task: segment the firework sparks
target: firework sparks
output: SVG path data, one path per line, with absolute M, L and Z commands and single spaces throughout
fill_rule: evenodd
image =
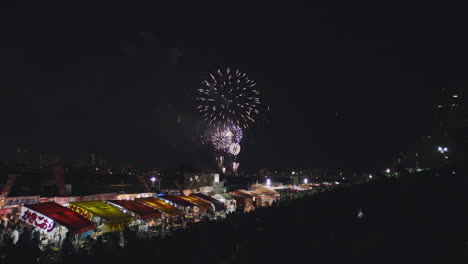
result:
M 237 173 L 240 163 L 236 162 L 233 162 L 232 168 L 234 173 Z

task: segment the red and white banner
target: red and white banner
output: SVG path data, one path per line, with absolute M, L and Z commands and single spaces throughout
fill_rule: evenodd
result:
M 55 230 L 56 225 L 54 221 L 48 217 L 44 215 L 30 209 L 24 206 L 23 206 L 21 210 L 20 216 L 19 219 L 33 226 L 38 228 L 47 233 L 53 233 Z
M 100 194 L 84 196 L 82 197 L 82 201 L 91 201 L 100 200 L 98 201 L 112 200 L 117 199 L 118 194 L 116 193 L 103 193 L 105 194 Z
M 136 198 L 142 198 L 151 197 L 155 197 L 155 193 L 134 193 L 132 194 L 123 194 L 117 195 L 116 199 L 119 200 L 134 200 Z M 111 199 L 106 199 L 109 200 Z
M 4 200 L 5 204 L 4 206 L 8 208 L 8 207 L 12 207 L 20 205 L 27 204 L 40 203 L 41 201 L 39 196 L 22 196 L 20 197 L 9 197 Z
M 99 200 L 103 201 L 108 200 L 113 200 L 117 198 L 118 194 L 116 193 L 105 193 L 103 194 L 99 194 Z
M 82 197 L 78 196 L 68 196 L 66 197 L 41 197 L 40 200 L 42 202 L 55 202 L 63 206 L 69 205 L 67 204 L 70 202 L 78 202 L 82 200 Z

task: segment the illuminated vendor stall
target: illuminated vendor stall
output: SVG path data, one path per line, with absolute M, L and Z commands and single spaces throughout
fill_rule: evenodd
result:
M 134 200 L 137 202 L 142 203 L 149 206 L 154 208 L 162 213 L 162 221 L 163 219 L 162 227 L 163 229 L 167 227 L 173 226 L 174 224 L 178 224 L 181 220 L 182 215 L 182 211 L 181 210 L 162 200 L 154 198 L 155 197 L 149 197 L 147 198 L 138 198 Z
M 255 200 L 255 196 L 251 194 L 248 193 L 248 191 L 243 190 L 240 190 L 232 192 L 230 194 L 236 201 L 237 208 L 239 208 L 244 212 L 249 212 L 255 209 L 254 204 Z
M 252 194 L 256 196 L 256 203 L 257 207 L 265 207 L 270 206 L 279 199 L 280 193 L 266 186 L 260 186 L 251 192 Z
M 221 194 L 215 194 L 214 197 L 217 200 L 221 202 L 225 205 L 227 214 L 228 213 L 231 213 L 235 211 L 237 206 L 237 202 L 235 198 L 229 194 L 228 193 L 225 193 Z
M 89 231 L 94 230 L 95 226 L 92 222 L 75 212 L 54 202 L 47 202 L 43 203 L 31 204 L 22 206 L 20 216 L 20 220 L 30 225 L 41 234 L 41 249 L 45 250 L 47 247 L 51 247 L 56 250 L 60 248 L 67 232 L 70 232 L 75 241 L 73 242 L 77 243 L 86 235 L 83 235 Z
M 161 221 L 157 221 L 162 218 L 162 213 L 154 208 L 139 202 L 128 200 L 110 200 L 105 202 L 120 209 L 125 213 L 130 213 L 134 217 L 134 221 L 129 224 L 130 228 L 139 233 L 143 233 L 147 234 L 150 227 L 156 226 Z
M 69 202 L 69 209 L 81 215 L 95 223 L 96 223 L 97 227 L 98 235 L 103 233 L 123 231 L 126 225 L 133 221 L 133 217 L 129 214 L 125 213 L 119 209 L 111 205 L 101 201 L 87 201 L 83 202 Z
M 215 210 L 214 205 L 199 198 L 195 196 L 178 196 L 181 198 L 189 202 L 198 206 L 202 211 L 207 213 L 212 212 Z
M 199 212 L 199 216 L 200 218 L 204 216 L 209 217 L 207 218 L 211 220 L 214 216 L 215 209 L 214 211 L 214 205 L 199 198 L 195 196 L 185 196 L 181 195 L 183 196 L 177 196 L 193 204 L 198 205 L 196 206 L 200 209 Z
M 198 219 L 198 217 L 200 213 L 200 209 L 197 205 L 186 200 L 181 198 L 180 196 L 170 195 L 161 195 L 163 196 L 158 196 L 157 199 L 160 199 L 174 206 L 183 211 L 185 217 L 189 219 Z
M 211 204 L 213 207 L 215 211 L 215 216 L 218 217 L 225 217 L 226 215 L 226 208 L 223 202 L 220 201 L 207 195 L 199 193 L 195 193 L 190 196 L 195 197 L 196 197 Z

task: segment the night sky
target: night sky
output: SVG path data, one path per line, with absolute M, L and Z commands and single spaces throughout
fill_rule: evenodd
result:
M 459 82 L 466 83 L 467 53 L 463 16 L 449 12 L 423 10 L 379 9 L 373 10 L 346 8 L 340 9 L 313 9 L 297 6 L 284 11 L 279 6 L 260 14 L 261 7 L 251 8 L 240 21 L 232 20 L 210 24 L 206 17 L 199 27 L 179 26 L 191 23 L 197 15 L 174 19 L 178 26 L 154 23 L 135 29 L 119 26 L 124 23 L 108 24 L 114 27 L 94 27 L 90 22 L 67 28 L 58 22 L 56 28 L 13 25 L 0 36 L 0 113 L 2 121 L 0 159 L 12 160 L 17 146 L 24 146 L 34 152 L 60 156 L 69 160 L 84 158 L 88 152 L 98 153 L 113 165 L 130 164 L 153 167 L 214 167 L 213 154 L 199 140 L 204 124 L 195 109 L 194 93 L 203 78 L 220 67 L 238 68 L 255 80 L 262 93 L 264 112 L 254 127 L 247 131 L 240 157 L 241 169 L 270 167 L 283 168 L 295 167 L 316 168 L 363 168 L 380 166 L 423 136 L 432 133 L 434 100 L 440 88 Z

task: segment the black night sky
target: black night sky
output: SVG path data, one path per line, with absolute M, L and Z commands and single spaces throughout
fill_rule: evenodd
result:
M 203 124 L 194 106 L 193 95 L 201 80 L 217 68 L 228 66 L 241 69 L 256 81 L 262 92 L 265 111 L 254 127 L 247 131 L 240 157 L 241 169 L 270 167 L 341 168 L 364 168 L 382 165 L 424 135 L 431 134 L 434 99 L 440 88 L 466 77 L 467 54 L 463 16 L 439 11 L 406 11 L 386 9 L 314 9 L 298 6 L 293 11 L 278 15 L 256 13 L 260 8 L 250 10 L 245 20 L 191 28 L 161 25 L 156 22 L 131 30 L 109 22 L 110 27 L 93 27 L 90 22 L 79 22 L 87 25 L 67 28 L 63 25 L 49 27 L 10 25 L 0 38 L 0 115 L 2 122 L 0 138 L 0 156 L 2 160 L 12 160 L 17 146 L 25 146 L 34 152 L 60 156 L 71 160 L 86 157 L 87 153 L 97 152 L 114 165 L 129 164 L 153 167 L 176 167 L 180 166 L 213 167 L 213 156 L 199 139 Z M 176 19 L 179 25 L 190 24 L 195 16 Z

